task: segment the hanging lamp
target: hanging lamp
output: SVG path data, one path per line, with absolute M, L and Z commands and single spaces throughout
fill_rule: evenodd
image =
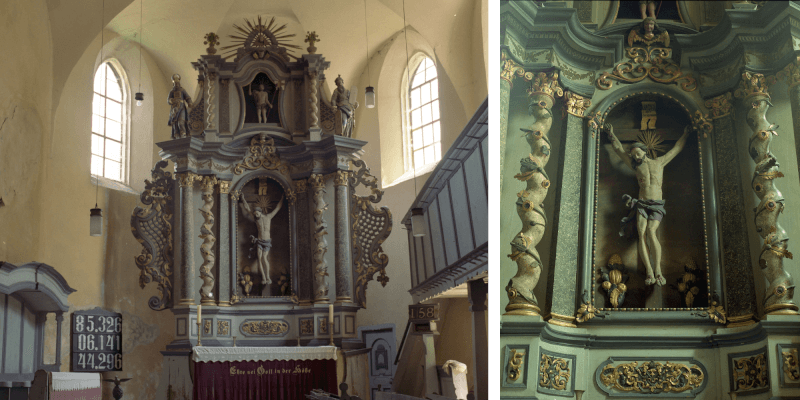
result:
M 367 108 L 375 108 L 375 95 L 374 88 L 370 84 L 366 87 L 365 96 L 365 103 Z M 367 57 L 366 61 L 368 69 L 368 82 L 371 82 L 370 73 L 370 69 L 369 65 L 370 61 L 368 53 L 369 48 L 368 39 L 367 13 L 366 0 L 364 0 L 365 12 L 365 36 L 367 45 L 366 49 Z
M 135 94 L 136 106 L 141 106 L 144 99 L 144 95 L 141 91 L 141 79 L 142 65 L 141 61 L 142 47 L 142 26 L 143 4 L 144 0 L 140 0 L 140 30 L 139 39 L 140 43 L 139 50 L 139 91 Z
M 102 236 L 102 227 L 103 223 L 102 218 L 102 211 L 97 204 L 99 189 L 99 176 L 95 176 L 96 182 L 96 202 L 95 207 L 90 209 L 90 236 Z M 102 3 L 101 26 L 101 49 L 100 58 L 101 66 L 105 67 L 103 55 L 104 35 L 104 0 Z

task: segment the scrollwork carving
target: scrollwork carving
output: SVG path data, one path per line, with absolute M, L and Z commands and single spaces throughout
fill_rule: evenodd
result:
M 566 390 L 570 377 L 570 372 L 567 360 L 560 358 L 552 357 L 543 353 L 541 356 L 539 371 L 539 386 L 542 388 L 557 390 Z
M 171 173 L 163 170 L 169 164 L 163 159 L 155 165 L 151 172 L 152 180 L 145 180 L 145 189 L 139 198 L 146 208 L 137 206 L 134 210 L 131 219 L 131 226 L 134 237 L 142 244 L 143 248 L 141 254 L 135 258 L 135 262 L 140 271 L 139 283 L 141 288 L 152 281 L 157 282 L 161 297 L 150 297 L 148 304 L 151 309 L 159 311 L 171 306 L 173 295 L 173 290 L 171 280 L 173 264 L 173 201 L 175 182 Z
M 508 369 L 507 380 L 511 382 L 517 381 L 521 375 L 520 370 L 523 363 L 524 359 L 525 352 L 519 352 L 515 349 L 511 349 L 507 368 Z
M 379 280 L 384 287 L 389 280 L 384 270 L 388 263 L 388 257 L 384 252 L 381 245 L 388 237 L 392 229 L 392 215 L 388 207 L 384 206 L 377 210 L 371 205 L 379 202 L 382 198 L 384 192 L 377 187 L 377 178 L 371 174 L 369 169 L 363 160 L 352 160 L 353 166 L 360 169 L 349 175 L 348 179 L 351 192 L 351 224 L 353 252 L 353 261 L 355 265 L 355 296 L 357 303 L 366 308 L 366 290 L 368 282 L 379 272 L 381 273 Z M 356 188 L 360 183 L 370 190 L 370 196 L 359 196 L 356 192 Z
M 792 348 L 781 352 L 784 376 L 785 379 L 787 380 L 800 381 L 800 365 L 798 362 L 798 348 Z
M 652 361 L 635 361 L 628 363 L 613 365 L 613 361 L 607 365 L 603 367 L 599 375 L 599 382 L 606 388 L 600 387 L 606 391 L 612 389 L 623 392 L 633 392 L 645 394 L 674 393 L 679 393 L 691 390 L 693 391 L 701 388 L 705 379 L 704 371 L 697 364 L 691 365 L 667 361 L 662 362 Z
M 747 391 L 769 387 L 769 371 L 767 367 L 766 355 L 762 353 L 757 355 L 737 359 L 733 359 L 733 368 L 732 375 L 734 383 L 734 391 Z
M 263 168 L 269 170 L 277 170 L 282 174 L 289 177 L 289 166 L 281 161 L 278 155 L 272 138 L 263 133 L 253 137 L 248 150 L 249 154 L 241 163 L 236 164 L 232 172 L 237 175 L 241 174 L 246 170 L 255 170 L 259 168 Z
M 697 90 L 697 83 L 691 74 L 683 74 L 679 65 L 671 59 L 672 49 L 663 47 L 648 47 L 630 47 L 626 48 L 627 57 L 631 60 L 618 63 L 614 68 L 611 73 L 603 72 L 596 82 L 598 89 L 607 90 L 612 87 L 612 80 L 629 83 L 636 83 L 648 78 L 659 83 L 680 83 L 680 88 L 688 92 Z
M 261 320 L 257 321 L 247 321 L 241 325 L 241 330 L 245 335 L 252 336 L 279 336 L 285 334 L 288 330 L 289 326 L 287 322 L 278 320 Z

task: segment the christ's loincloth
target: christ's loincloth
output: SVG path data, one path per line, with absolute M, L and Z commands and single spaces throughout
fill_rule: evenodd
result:
M 251 242 L 256 245 L 255 247 L 250 250 L 257 249 L 262 251 L 263 252 L 268 252 L 271 248 L 272 244 L 271 243 L 271 239 L 264 240 L 256 238 L 256 237 L 251 235 Z
M 621 220 L 621 225 L 620 236 L 625 236 L 625 229 L 629 223 L 635 222 L 637 213 L 649 220 L 661 221 L 666 213 L 664 206 L 666 200 L 642 200 L 634 198 L 627 194 L 623 196 L 623 200 L 627 203 L 629 200 L 631 203 L 631 210 L 629 214 Z

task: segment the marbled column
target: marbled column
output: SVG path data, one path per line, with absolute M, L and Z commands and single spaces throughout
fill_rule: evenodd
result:
M 195 290 L 194 277 L 194 249 L 193 245 L 194 229 L 194 217 L 192 213 L 194 207 L 193 202 L 193 189 L 194 181 L 200 179 L 197 175 L 191 172 L 177 173 L 180 184 L 182 232 L 181 253 L 182 260 L 181 271 L 182 269 L 181 296 L 180 305 L 195 305 L 194 294 Z
M 590 269 L 581 273 L 591 273 L 590 266 L 585 266 L 580 263 L 580 241 L 582 180 L 582 165 L 584 157 L 584 149 L 583 145 L 584 131 L 583 116 L 591 101 L 568 91 L 565 95 L 567 115 L 560 141 L 561 154 L 558 159 L 557 176 L 560 181 L 555 186 L 556 190 L 553 214 L 553 234 L 551 248 L 551 275 L 552 285 L 548 285 L 551 291 L 548 295 L 547 301 L 550 305 L 551 318 L 548 323 L 565 326 L 574 326 L 577 282 L 576 266 L 582 266 Z
M 505 309 L 507 315 L 524 315 L 533 316 L 540 315 L 541 310 L 533 290 L 538 283 L 544 265 L 536 247 L 542 238 L 547 220 L 543 206 L 543 202 L 550 186 L 550 181 L 545 169 L 551 154 L 551 146 L 548 134 L 552 125 L 553 117 L 551 110 L 555 100 L 554 95 L 561 97 L 564 93 L 558 82 L 558 74 L 554 72 L 549 74 L 541 73 L 531 76 L 532 84 L 529 90 L 530 100 L 530 111 L 534 121 L 526 128 L 522 128 L 531 151 L 528 157 L 520 159 L 520 173 L 515 175 L 516 179 L 526 183 L 525 189 L 521 190 L 515 203 L 517 212 L 522 224 L 522 229 L 510 243 L 512 252 L 508 257 L 517 264 L 518 269 L 516 274 L 505 287 L 509 301 Z
M 753 74 L 746 71 L 743 75 L 738 88 L 735 93 L 736 97 L 742 97 L 747 114 L 746 121 L 753 132 L 748 141 L 748 153 L 754 161 L 754 173 L 751 183 L 753 191 L 760 201 L 754 210 L 754 220 L 756 232 L 764 242 L 759 256 L 759 265 L 767 282 L 766 292 L 764 298 L 764 313 L 769 314 L 797 314 L 798 308 L 793 301 L 794 288 L 792 276 L 783 267 L 783 258 L 793 258 L 788 248 L 789 237 L 778 221 L 785 207 L 785 199 L 777 187 L 777 179 L 784 177 L 778 161 L 770 150 L 771 142 L 777 135 L 778 126 L 767 121 L 766 114 L 770 104 L 768 90 L 769 85 L 773 83 L 771 79 L 759 74 Z
M 218 288 L 219 294 L 218 298 L 219 306 L 230 306 L 230 298 L 231 290 L 230 286 L 231 278 L 231 261 L 230 242 L 226 240 L 222 240 L 218 242 L 218 279 L 219 283 Z M 231 181 L 219 180 L 219 194 L 218 199 L 220 212 L 218 217 L 220 237 L 224 237 L 230 233 L 229 194 Z
M 475 388 L 476 400 L 486 400 L 488 393 L 488 342 L 486 318 L 488 285 L 483 279 L 468 281 L 468 296 L 470 303 L 470 310 L 472 314 L 473 362 L 475 370 L 472 375 L 474 380 L 473 387 Z
M 352 286 L 352 251 L 349 230 L 350 219 L 349 218 L 349 190 L 348 181 L 349 173 L 346 171 L 337 171 L 334 179 L 335 193 L 335 228 L 336 268 L 335 272 L 336 280 L 336 302 L 351 302 L 353 289 Z
M 328 270 L 325 255 L 328 249 L 326 238 L 327 233 L 327 223 L 324 221 L 323 214 L 328 205 L 324 200 L 325 188 L 325 180 L 322 175 L 312 174 L 308 181 L 311 187 L 314 205 L 313 217 L 314 223 L 314 247 L 312 259 L 314 278 L 314 293 L 313 295 L 315 303 L 326 303 L 330 302 L 328 279 Z
M 298 240 L 299 256 L 298 298 L 301 304 L 311 304 L 313 300 L 312 291 L 312 285 L 313 279 L 311 253 L 305 249 L 311 249 L 313 245 L 310 233 L 309 208 L 308 193 L 308 184 L 307 180 L 303 179 L 294 182 L 297 199 Z
M 722 271 L 725 281 L 726 292 L 725 297 L 728 319 L 738 323 L 753 319 L 756 312 L 756 303 L 753 272 L 750 263 L 751 258 L 746 230 L 747 226 L 743 193 L 741 185 L 740 163 L 744 161 L 738 158 L 738 145 L 730 104 L 731 94 L 727 93 L 707 101 L 705 105 L 709 108 L 714 119 L 714 151 L 716 155 L 715 170 L 718 190 L 720 234 L 722 245 Z

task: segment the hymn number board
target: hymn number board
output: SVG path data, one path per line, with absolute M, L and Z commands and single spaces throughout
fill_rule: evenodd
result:
M 122 321 L 121 314 L 96 308 L 92 310 L 74 312 L 72 316 L 71 365 L 71 372 L 77 372 L 122 371 Z

